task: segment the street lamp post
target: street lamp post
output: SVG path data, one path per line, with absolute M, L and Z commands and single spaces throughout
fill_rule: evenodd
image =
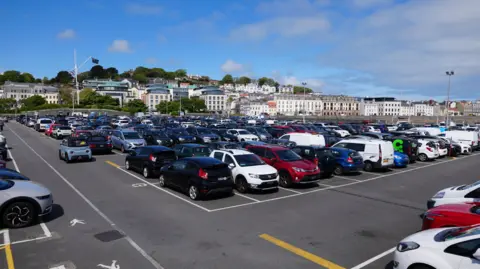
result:
M 449 120 L 449 106 L 450 98 L 451 80 L 451 76 L 455 75 L 454 74 L 454 71 L 446 71 L 446 75 L 449 77 L 448 82 L 447 99 L 446 106 L 445 104 L 446 111 L 446 115 L 445 126 L 447 129 L 450 125 Z
M 304 92 L 304 96 L 303 109 L 304 109 L 303 114 L 303 122 L 305 125 L 305 121 L 306 107 L 306 87 L 307 83 L 306 82 L 302 82 L 302 84 Z

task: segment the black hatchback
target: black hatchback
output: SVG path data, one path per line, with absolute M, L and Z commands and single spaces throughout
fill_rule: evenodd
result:
M 296 146 L 291 149 L 303 158 L 308 160 L 314 163 L 319 167 L 321 176 L 325 178 L 330 177 L 333 173 L 335 169 L 336 165 L 336 160 L 330 149 L 328 148 L 313 146 Z
M 233 194 L 234 183 L 231 171 L 227 164 L 220 161 L 214 158 L 208 157 L 190 157 L 175 161 L 170 165 L 164 166 L 160 172 L 159 185 L 162 187 L 172 187 L 188 194 L 191 200 L 196 200 L 201 199 L 209 195 L 217 193 L 226 193 L 230 195 Z
M 158 176 L 162 166 L 169 164 L 176 160 L 176 156 L 175 151 L 169 148 L 162 146 L 143 146 L 130 151 L 125 160 L 125 168 L 128 170 L 133 170 L 138 172 L 142 172 L 143 176 L 147 178 L 157 175 Z

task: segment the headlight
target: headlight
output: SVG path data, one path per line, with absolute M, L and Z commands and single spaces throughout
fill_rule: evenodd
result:
M 251 173 L 247 174 L 252 178 L 259 178 L 259 175 L 257 174 L 249 174 Z
M 418 249 L 420 246 L 420 245 L 414 242 L 400 242 L 397 246 L 397 251 L 402 252 Z
M 305 170 L 301 168 L 295 167 L 292 168 L 292 169 L 297 172 L 305 172 Z
M 179 138 L 179 141 L 184 141 L 186 139 L 183 138 Z
M 445 194 L 445 192 L 439 192 L 432 197 L 434 198 L 443 198 Z
M 36 197 L 38 200 L 45 200 L 50 198 L 51 197 L 50 193 L 49 195 L 40 196 Z
M 173 143 L 173 139 L 170 139 L 170 143 Z

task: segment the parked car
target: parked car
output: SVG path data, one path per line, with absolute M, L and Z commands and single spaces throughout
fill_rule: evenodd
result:
M 409 158 L 410 159 L 410 163 L 414 163 L 417 159 L 418 157 L 419 143 L 416 139 L 410 138 L 403 136 L 389 136 L 384 139 L 391 142 L 392 142 L 393 147 L 395 152 L 398 152 L 406 154 Z
M 437 228 L 451 227 L 468 226 L 478 224 L 480 223 L 480 205 L 472 203 L 459 203 L 457 204 L 447 204 L 438 206 L 434 208 L 430 209 L 423 215 L 423 219 L 422 230 Z
M 258 136 L 255 135 L 244 129 L 229 129 L 228 131 L 227 129 L 227 134 L 230 134 L 236 136 L 238 141 L 242 142 L 245 141 L 258 141 L 260 140 Z
M 92 153 L 85 138 L 76 138 L 70 137 L 63 140 L 60 145 L 59 152 L 59 159 L 64 161 L 68 163 L 74 161 L 78 161 L 83 160 L 88 161 L 92 161 Z
M 480 225 L 466 227 L 433 229 L 422 231 L 407 237 L 398 244 L 394 253 L 392 265 L 396 269 L 429 269 L 433 268 L 442 269 L 473 269 L 479 267 L 478 262 L 480 259 Z
M 332 147 L 328 148 L 331 152 L 335 159 L 336 163 L 335 168 L 333 172 L 336 175 L 341 175 L 361 171 L 364 167 L 364 162 L 362 156 L 357 152 L 353 150 L 345 148 L 338 148 Z
M 462 203 L 472 203 L 480 201 L 480 180 L 471 184 L 467 184 L 456 186 L 446 188 L 436 193 L 432 198 L 428 200 L 427 205 L 428 209 L 441 205 L 447 204 Z
M 175 151 L 167 147 L 161 146 L 143 146 L 130 151 L 125 160 L 125 168 L 128 170 L 133 170 L 138 172 L 142 172 L 143 176 L 147 178 L 160 175 L 160 170 L 164 165 L 168 165 L 176 160 L 176 156 Z
M 251 145 L 247 146 L 247 150 L 254 153 L 260 157 L 263 161 L 277 169 L 279 173 L 279 184 L 283 187 L 290 187 L 294 184 L 305 184 L 318 182 L 321 179 L 320 170 L 315 164 L 303 158 L 288 148 L 272 145 Z
M 228 164 L 231 170 L 235 185 L 237 190 L 242 193 L 245 193 L 251 190 L 278 190 L 278 184 L 279 180 L 277 170 L 263 161 L 256 155 L 248 151 L 242 150 L 214 150 L 209 156 Z
M 50 128 L 50 125 L 54 124 L 54 122 L 52 119 L 48 118 L 39 118 L 33 126 L 36 131 L 41 132 L 46 130 Z
M 196 143 L 197 141 L 195 137 L 187 132 L 185 129 L 181 128 L 173 128 L 171 129 L 166 129 L 166 135 L 168 135 L 174 142 L 174 144 L 189 143 Z
M 166 133 L 160 130 L 156 130 L 152 131 L 148 130 L 144 132 L 142 136 L 145 141 L 146 141 L 147 145 L 159 145 L 167 147 L 172 147 L 174 144 L 174 140 L 169 137 Z
M 419 142 L 418 155 L 418 160 L 422 162 L 433 160 L 439 157 L 438 147 L 434 141 L 430 141 L 425 139 L 419 139 L 418 142 Z
M 30 179 L 24 175 L 17 171 L 13 169 L 5 168 L 0 169 L 0 180 L 21 180 L 30 181 Z
M 93 135 L 87 138 L 87 142 L 89 147 L 92 152 L 92 154 L 110 154 L 112 151 L 112 146 L 111 141 L 107 139 L 107 137 L 97 134 L 99 135 Z
M 315 131 L 310 130 L 304 126 L 302 125 L 289 125 L 290 128 L 293 129 L 293 132 L 300 133 L 317 134 L 317 132 Z
M 287 131 L 285 129 L 279 128 L 268 127 L 264 129 L 268 130 L 267 131 L 272 137 L 273 138 L 278 138 L 287 133 Z M 293 133 L 293 128 L 292 131 Z
M 297 145 L 295 142 L 287 140 L 288 139 L 273 139 L 269 141 L 269 144 L 276 145 L 278 145 L 286 147 L 291 148 Z
M 0 192 L 2 193 L 0 201 L 1 223 L 5 228 L 21 228 L 29 226 L 35 223 L 38 219 L 38 217 L 49 214 L 52 210 L 53 199 L 50 190 L 38 183 L 27 180 L 19 179 L 12 180 L 8 179 L 0 179 Z
M 406 154 L 396 151 L 394 153 L 394 166 L 398 168 L 402 168 L 407 167 L 410 162 L 409 156 Z
M 72 131 L 70 127 L 69 126 L 65 126 L 59 125 L 60 126 L 55 126 L 51 136 L 55 138 L 56 139 L 62 139 L 65 137 L 71 136 L 72 135 Z M 81 132 L 83 131 L 78 131 Z
M 256 145 L 269 145 L 265 142 L 261 141 L 244 141 L 239 143 L 240 147 L 245 149 L 246 148 L 249 146 Z
M 162 187 L 171 187 L 187 193 L 191 200 L 197 200 L 202 199 L 209 195 L 217 193 L 225 193 L 232 195 L 233 193 L 234 183 L 231 171 L 227 164 L 214 158 L 206 157 L 189 157 L 174 162 L 161 168 L 159 180 L 159 185 Z
M 199 144 L 176 144 L 173 149 L 176 153 L 176 155 L 179 159 L 181 158 L 192 157 L 205 156 L 209 156 L 211 151 L 208 146 Z
M 220 137 L 212 132 L 210 129 L 202 127 L 193 127 L 191 126 L 186 129 L 188 133 L 196 137 L 197 141 L 197 142 L 204 143 L 208 143 L 220 141 Z
M 132 130 L 124 129 L 120 129 L 122 130 L 116 130 L 112 133 L 111 137 L 112 145 L 114 149 L 120 149 L 122 153 L 132 150 L 138 147 L 146 146 L 147 145 L 146 141 L 142 138 L 140 136 L 138 133 Z
M 47 137 L 48 136 L 52 137 L 53 136 L 53 132 L 55 128 L 55 127 L 60 126 L 62 125 L 58 124 L 51 124 L 48 129 L 45 129 L 44 133 Z
M 372 171 L 375 169 L 386 169 L 394 166 L 394 151 L 393 146 L 391 142 L 382 140 L 374 139 L 366 140 L 368 139 L 349 139 L 345 140 L 342 140 L 334 145 L 332 147 L 345 148 L 357 151 L 362 157 L 364 162 L 364 171 Z
M 280 139 L 287 140 L 291 141 L 296 143 L 296 145 L 307 146 L 311 146 L 311 145 L 324 147 L 326 144 L 325 139 L 322 135 L 306 133 L 289 133 L 280 137 Z
M 337 133 L 342 137 L 346 137 L 350 135 L 351 135 L 348 131 L 341 128 L 337 126 L 325 126 L 325 127 L 330 129 L 331 130 L 332 130 Z
M 336 167 L 336 159 L 329 148 L 320 147 L 316 146 L 296 146 L 292 148 L 293 151 L 303 158 L 312 162 L 317 165 L 321 172 L 321 176 L 324 178 L 329 178 L 333 173 Z
M 213 133 L 217 134 L 220 137 L 221 141 L 234 142 L 239 142 L 238 137 L 234 135 L 229 133 L 227 133 L 227 129 L 211 129 Z
M 218 142 L 216 142 L 208 144 L 208 147 L 212 150 L 220 150 L 237 149 L 241 149 L 241 147 L 239 144 L 230 142 L 222 141 Z
M 260 141 L 268 141 L 272 139 L 273 138 L 271 134 L 267 132 L 264 128 L 260 127 L 246 127 L 245 129 L 251 133 L 259 137 Z

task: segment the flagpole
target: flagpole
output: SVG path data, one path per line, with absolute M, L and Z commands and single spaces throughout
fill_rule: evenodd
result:
M 76 89 L 78 92 L 78 81 L 77 74 L 76 57 L 76 49 L 74 49 L 74 71 L 75 79 Z M 72 93 L 72 115 L 73 115 L 75 107 L 75 100 L 76 92 Z

